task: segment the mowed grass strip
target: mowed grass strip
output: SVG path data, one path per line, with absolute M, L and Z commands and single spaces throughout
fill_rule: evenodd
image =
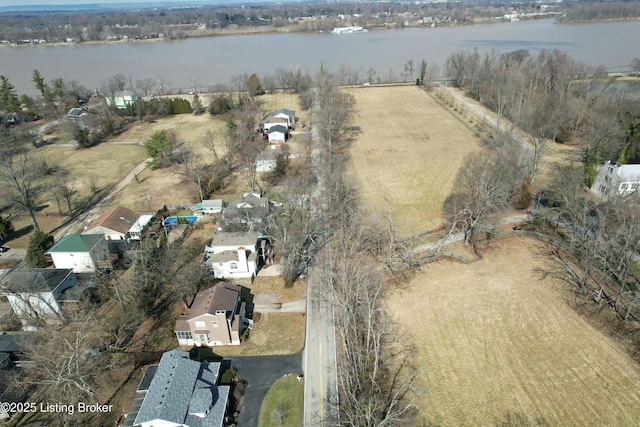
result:
M 396 225 L 403 233 L 410 234 L 432 229 L 442 222 L 442 205 L 453 188 L 455 177 L 465 156 L 481 148 L 479 140 L 472 131 L 439 104 L 427 93 L 415 86 L 369 88 L 344 89 L 355 97 L 357 113 L 353 124 L 360 127 L 361 133 L 351 148 L 351 169 L 356 180 L 363 200 L 375 211 L 383 213 L 387 211 L 387 200 Z
M 304 406 L 303 398 L 304 392 L 304 382 L 298 380 L 295 374 L 290 374 L 277 380 L 271 388 L 265 397 L 260 411 L 258 427 L 299 426 L 303 424 Z
M 404 289 L 392 291 L 387 306 L 416 347 L 416 364 L 419 368 L 419 382 L 425 393 L 419 403 L 425 420 L 440 426 L 493 426 L 510 419 L 527 420 L 528 425 L 575 426 L 636 426 L 640 417 L 640 370 L 622 346 L 592 326 L 565 303 L 565 289 L 557 282 L 541 279 L 535 268 L 543 267 L 545 260 L 538 255 L 538 242 L 527 238 L 511 238 L 493 243 L 482 251 L 485 258 L 468 265 L 450 261 L 440 261 L 430 265 Z

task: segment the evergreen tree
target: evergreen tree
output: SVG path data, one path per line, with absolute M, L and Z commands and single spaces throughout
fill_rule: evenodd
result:
M 161 130 L 154 133 L 145 143 L 147 155 L 152 158 L 152 161 L 148 162 L 148 166 L 152 169 L 155 169 L 167 166 L 172 162 L 174 156 L 173 152 L 174 148 L 174 136 L 169 134 L 168 130 Z
M 38 70 L 34 69 L 32 77 L 32 80 L 45 101 L 48 102 L 52 101 L 53 95 L 52 97 L 52 92 L 50 88 L 46 83 L 44 79 Z
M 10 112 L 17 112 L 20 106 L 17 94 L 16 93 L 14 85 L 10 83 L 7 77 L 0 75 L 0 108 L 5 109 Z
M 35 230 L 29 241 L 29 242 L 25 260 L 29 268 L 41 268 L 48 267 L 49 265 L 45 258 L 46 251 L 52 247 L 54 243 L 54 239 L 52 235 L 43 232 L 39 230 Z
M 197 115 L 201 114 L 204 110 L 202 103 L 197 93 L 193 97 L 192 107 L 193 109 L 193 113 Z
M 2 240 L 0 240 L 0 244 L 2 244 L 7 238 L 7 236 L 14 232 L 14 227 L 12 223 L 9 219 L 4 218 L 0 215 L 0 237 L 2 237 Z

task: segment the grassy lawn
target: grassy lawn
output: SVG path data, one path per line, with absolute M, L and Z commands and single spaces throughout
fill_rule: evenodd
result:
M 136 165 L 145 159 L 144 148 L 136 145 L 107 145 L 94 146 L 89 149 L 78 150 L 68 147 L 46 146 L 33 151 L 32 155 L 45 159 L 50 167 L 60 167 L 68 171 L 68 180 L 72 182 L 75 190 L 74 203 L 81 202 L 91 194 L 92 180 L 98 190 L 104 189 L 119 181 Z M 60 214 L 51 190 L 53 178 L 49 177 L 43 182 L 44 188 L 39 199 L 40 208 L 36 214 L 36 218 L 41 229 L 46 232 L 50 232 L 65 222 L 69 219 L 67 209 L 62 202 L 62 215 Z M 20 248 L 27 248 L 31 224 L 27 216 L 23 213 L 11 219 L 19 236 L 9 242 L 11 247 Z
M 480 142 L 474 133 L 449 112 L 438 104 L 429 94 L 414 86 L 363 88 L 345 90 L 355 97 L 357 113 L 354 125 L 361 127 L 361 134 L 351 148 L 351 170 L 361 193 L 361 198 L 374 213 L 385 214 L 389 209 L 398 229 L 407 234 L 429 230 L 441 224 L 442 204 L 453 188 L 454 180 L 462 161 L 467 154 L 480 149 Z
M 304 282 L 300 281 L 295 282 L 294 286 L 287 288 L 284 283 L 284 279 L 280 276 L 263 276 L 259 275 L 249 287 L 254 296 L 260 293 L 272 294 L 277 297 L 277 301 L 282 303 L 294 301 L 306 298 L 306 285 Z
M 508 419 L 529 420 L 516 425 L 532 425 L 573 426 L 636 425 L 640 417 L 640 371 L 637 364 L 621 345 L 589 323 L 565 302 L 566 294 L 562 284 L 541 278 L 536 269 L 545 266 L 536 240 L 520 237 L 492 242 L 490 247 L 482 248 L 483 258 L 470 264 L 442 260 L 427 266 L 404 288 L 391 290 L 388 307 L 409 340 L 414 344 L 419 385 L 423 390 L 419 402 L 425 422 L 442 426 L 465 426 L 496 425 Z M 416 315 L 424 327 L 416 327 Z
M 264 399 L 261 409 L 259 419 L 258 426 L 262 427 L 281 426 L 301 426 L 303 421 L 303 403 L 304 385 L 303 381 L 298 381 L 296 375 L 290 374 L 279 379 L 274 384 Z
M 249 334 L 249 338 L 243 341 L 237 346 L 228 346 L 212 347 L 213 352 L 223 357 L 269 355 L 295 354 L 303 349 L 305 336 L 305 316 L 300 313 L 261 313 L 259 319 L 254 319 L 255 325 Z

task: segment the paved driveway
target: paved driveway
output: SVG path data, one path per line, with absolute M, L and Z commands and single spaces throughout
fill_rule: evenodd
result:
M 254 427 L 258 425 L 258 420 L 261 406 L 264 398 L 271 387 L 276 380 L 290 373 L 298 374 L 302 372 L 302 353 L 291 355 L 269 356 L 241 357 L 236 357 L 231 359 L 231 366 L 236 369 L 239 376 L 248 383 L 242 400 L 240 413 L 237 421 L 237 425 L 243 427 Z

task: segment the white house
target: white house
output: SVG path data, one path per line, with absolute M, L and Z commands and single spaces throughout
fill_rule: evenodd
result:
M 229 250 L 210 254 L 207 260 L 207 267 L 212 270 L 215 278 L 223 279 L 238 280 L 247 279 L 251 280 L 255 277 L 257 268 L 257 256 L 256 252 L 242 247 L 235 250 Z
M 266 117 L 272 117 L 283 118 L 287 120 L 287 125 L 290 129 L 295 123 L 295 111 L 289 110 L 284 108 L 271 113 Z
M 116 91 L 113 96 L 107 96 L 106 101 L 109 106 L 114 106 L 119 109 L 124 109 L 131 105 L 139 98 L 137 94 L 131 91 Z
M 269 143 L 283 143 L 287 141 L 288 131 L 286 127 L 282 125 L 276 125 L 269 128 L 268 133 L 268 139 Z
M 591 188 L 591 190 L 603 196 L 612 196 L 617 194 L 624 195 L 637 191 L 640 183 L 640 165 L 616 165 L 607 160 L 603 165 L 598 168 L 598 172 L 595 180 Z
M 206 246 L 205 250 L 201 263 L 201 268 L 206 268 L 213 272 L 216 278 L 223 278 L 237 280 L 251 280 L 256 274 L 258 268 L 257 261 L 257 253 L 259 233 L 251 232 L 218 232 L 214 234 L 211 246 Z
M 263 133 L 268 133 L 271 127 L 276 126 L 282 126 L 286 128 L 284 129 L 288 128 L 289 123 L 288 119 L 279 117 L 266 117 L 261 124 L 261 128 Z
M 51 258 L 56 268 L 63 268 L 72 269 L 74 273 L 82 273 L 93 272 L 102 268 L 112 268 L 108 246 L 103 234 L 68 234 L 51 248 L 47 253 Z
M 71 269 L 51 269 L 40 268 L 36 269 L 20 269 L 8 274 L 0 285 L 2 292 L 7 298 L 14 312 L 29 325 L 29 320 L 44 319 L 62 320 L 62 314 L 59 299 L 64 290 L 77 285 L 77 279 Z

